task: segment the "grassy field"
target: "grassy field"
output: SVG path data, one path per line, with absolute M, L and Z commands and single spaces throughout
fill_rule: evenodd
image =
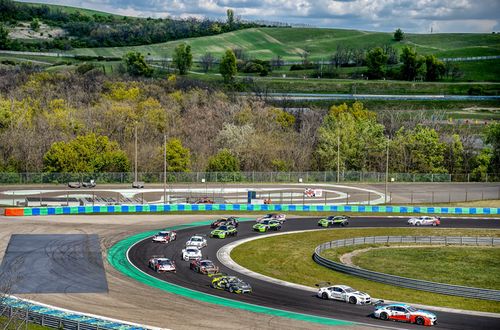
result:
M 62 12 L 69 13 L 69 14 L 79 12 L 82 14 L 90 16 L 96 15 L 99 16 L 111 16 L 119 18 L 125 17 L 124 16 L 95 10 L 75 7 L 70 6 L 56 5 L 51 4 L 31 3 L 27 2 L 25 3 L 35 7 L 47 6 L 52 10 L 61 10 Z
M 439 57 L 452 57 L 500 55 L 500 34 L 408 34 L 406 40 L 402 42 L 394 42 L 392 33 L 372 32 L 352 30 L 304 28 L 252 28 L 213 36 L 194 38 L 149 45 L 130 47 L 84 48 L 72 50 L 71 53 L 87 55 L 122 56 L 129 51 L 136 51 L 156 57 L 171 57 L 174 49 L 179 43 L 184 42 L 191 46 L 194 58 L 198 58 L 206 52 L 210 52 L 219 58 L 228 48 L 241 48 L 251 57 L 268 60 L 279 55 L 285 60 L 300 61 L 300 54 L 306 50 L 310 52 L 310 60 L 327 60 L 339 45 L 352 48 L 370 48 L 378 46 L 391 45 L 399 49 L 406 45 L 413 47 L 421 54 L 434 54 Z
M 18 320 L 13 321 L 7 326 L 8 319 L 6 317 L 0 316 L 0 327 L 4 330 L 16 330 L 20 329 L 35 330 L 49 330 L 54 328 L 52 328 L 43 326 L 35 324 L 29 323 L 27 324 Z
M 450 284 L 493 289 L 500 290 L 500 248 L 484 247 L 421 247 L 399 248 L 385 248 L 373 249 L 354 256 L 352 260 L 355 265 L 365 269 L 411 278 Z M 357 246 L 358 250 L 364 246 Z
M 500 302 L 494 302 L 455 297 L 396 287 L 362 279 L 330 270 L 317 264 L 312 260 L 311 256 L 315 247 L 320 244 L 332 240 L 344 238 L 383 235 L 406 235 L 477 236 L 500 237 L 500 231 L 488 229 L 484 230 L 468 229 L 398 228 L 391 229 L 383 228 L 371 228 L 367 229 L 335 229 L 271 237 L 253 241 L 239 246 L 232 251 L 231 256 L 236 262 L 245 267 L 262 274 L 284 280 L 314 287 L 314 284 L 325 281 L 349 285 L 362 291 L 366 291 L 374 297 L 390 300 L 464 309 L 494 312 L 500 312 Z

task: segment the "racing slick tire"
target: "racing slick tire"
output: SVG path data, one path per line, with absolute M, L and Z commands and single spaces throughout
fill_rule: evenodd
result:
M 434 226 L 434 227 L 439 225 L 435 222 L 433 222 L 432 226 Z
M 352 296 L 348 298 L 348 300 L 350 304 L 356 304 L 357 302 L 357 301 L 356 297 Z
M 384 312 L 383 311 L 380 315 L 380 319 L 383 320 L 388 320 L 388 314 Z
M 423 318 L 419 316 L 419 318 L 418 316 L 415 320 L 415 323 L 418 325 L 424 325 L 425 322 Z
M 328 300 L 328 294 L 325 292 L 323 292 L 321 297 L 323 298 L 321 299 Z
M 422 224 L 420 222 L 416 222 L 415 225 L 415 226 L 419 226 Z
M 350 224 L 346 221 L 347 222 L 343 223 L 343 226 L 347 226 Z

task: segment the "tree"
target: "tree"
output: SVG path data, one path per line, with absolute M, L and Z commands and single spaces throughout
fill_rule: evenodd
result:
M 227 12 L 227 24 L 231 30 L 233 28 L 235 20 L 234 19 L 234 11 L 231 9 L 227 9 L 226 14 Z
M 225 54 L 222 58 L 220 64 L 220 72 L 223 77 L 225 82 L 229 83 L 233 82 L 234 78 L 235 77 L 237 72 L 236 59 L 235 55 L 233 51 L 229 49 L 225 53 Z
M 405 36 L 403 31 L 399 28 L 394 32 L 394 39 L 399 42 L 403 40 Z
M 491 173 L 500 174 L 500 122 L 493 122 L 488 125 L 484 132 L 484 142 L 490 146 L 491 146 L 491 158 L 490 169 Z
M 445 64 L 441 61 L 440 61 L 433 55 L 428 55 L 425 57 L 426 71 L 426 81 L 435 81 L 439 79 L 446 73 L 446 69 Z
M 382 48 L 378 47 L 370 50 L 367 54 L 366 58 L 366 62 L 368 69 L 368 76 L 372 79 L 379 79 L 384 77 L 384 67 L 387 62 L 388 57 L 384 52 Z
M 167 172 L 189 172 L 191 162 L 190 149 L 183 147 L 181 140 L 176 138 L 168 140 L 166 147 Z
M 235 157 L 229 149 L 223 149 L 215 155 L 209 158 L 208 163 L 206 170 L 208 172 L 239 172 L 239 162 L 236 156 Z
M 148 77 L 152 76 L 153 70 L 146 62 L 144 57 L 141 53 L 137 52 L 129 52 L 125 55 L 124 60 L 126 67 L 127 72 L 133 76 L 143 76 Z
M 68 142 L 63 141 L 54 143 L 43 157 L 44 171 L 54 173 L 89 173 L 112 172 L 127 172 L 130 168 L 129 162 L 124 151 L 121 150 L 116 142 L 110 140 L 105 136 L 98 136 L 94 134 L 90 134 L 83 136 L 79 136 Z
M 401 56 L 401 60 L 403 64 L 401 68 L 401 75 L 403 79 L 410 81 L 414 80 L 421 72 L 424 63 L 424 59 L 418 55 L 415 51 L 408 47 L 404 47 Z
M 0 49 L 8 49 L 10 42 L 9 38 L 8 37 L 9 32 L 7 28 L 2 24 L 0 22 Z
M 41 25 L 39 19 L 37 18 L 33 18 L 33 19 L 30 24 L 31 29 L 35 31 L 39 31 L 40 25 Z
M 190 46 L 185 44 L 186 43 L 180 43 L 175 49 L 173 60 L 175 66 L 179 71 L 180 75 L 185 75 L 192 65 L 192 59 L 191 48 Z
M 362 170 L 374 168 L 383 169 L 383 158 L 386 140 L 383 134 L 384 127 L 376 122 L 375 113 L 365 110 L 361 102 L 355 102 L 351 107 L 344 104 L 337 106 L 332 106 L 329 112 L 325 117 L 322 124 L 318 130 L 318 134 L 317 147 L 315 152 L 319 169 L 326 170 Z M 338 159 L 341 167 L 337 168 Z
M 464 147 L 460 138 L 459 134 L 452 134 L 450 143 L 448 142 L 446 151 L 445 160 L 446 166 L 448 173 L 453 174 L 459 174 L 463 172 L 463 163 Z
M 215 61 L 215 59 L 211 53 L 210 52 L 206 52 L 200 59 L 200 63 L 205 73 L 209 71 L 212 67 Z

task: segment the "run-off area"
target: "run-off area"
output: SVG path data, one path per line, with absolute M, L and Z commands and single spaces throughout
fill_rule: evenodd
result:
M 102 259 L 98 235 L 74 234 L 15 234 L 11 237 L 0 267 L 0 288 L 4 293 L 13 294 L 58 293 L 103 293 L 108 292 L 108 287 Z

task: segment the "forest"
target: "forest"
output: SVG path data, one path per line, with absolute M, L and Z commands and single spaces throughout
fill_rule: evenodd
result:
M 425 120 L 393 110 L 372 112 L 359 102 L 333 105 L 328 109 L 312 107 L 297 111 L 271 106 L 261 98 L 235 95 L 190 81 L 186 78 L 172 75 L 167 79 L 150 79 L 125 76 L 115 77 L 105 76 L 98 70 L 91 70 L 84 73 L 70 72 L 39 72 L 30 66 L 0 67 L 0 172 L 51 172 L 70 173 L 125 172 L 131 170 L 134 159 L 134 142 L 136 129 L 138 138 L 138 167 L 141 172 L 161 172 L 163 168 L 163 138 L 167 137 L 168 172 L 198 171 L 294 171 L 327 170 L 348 170 L 384 172 L 386 149 L 391 153 L 390 171 L 404 173 L 471 173 L 472 179 L 481 180 L 488 173 L 498 173 L 500 166 L 500 124 L 494 122 L 480 127 L 464 123 L 449 124 Z
M 205 19 L 189 18 L 183 19 L 161 18 L 157 19 L 149 18 L 139 18 L 111 15 L 89 15 L 79 11 L 69 13 L 61 10 L 52 8 L 46 5 L 35 6 L 9 0 L 0 0 L 0 49 L 23 51 L 41 51 L 53 49 L 68 50 L 73 48 L 90 47 L 131 46 L 158 43 L 187 38 L 213 35 L 262 25 L 240 21 L 235 15 L 233 10 L 228 10 L 226 22 L 222 22 Z M 34 27 L 39 22 L 64 29 L 66 35 L 46 40 L 33 40 L 25 41 L 17 39 L 6 39 L 2 41 L 1 32 L 8 27 L 14 27 L 20 22 L 31 22 Z

